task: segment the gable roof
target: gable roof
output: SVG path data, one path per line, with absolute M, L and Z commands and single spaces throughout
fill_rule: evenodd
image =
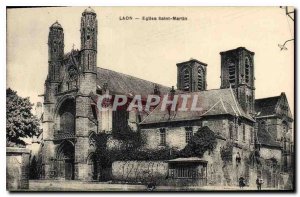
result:
M 258 117 L 262 116 L 266 116 L 275 115 L 276 113 L 276 106 L 281 97 L 282 96 L 274 96 L 276 97 L 272 97 L 257 99 L 255 101 L 255 108 Z
M 231 88 L 227 89 L 217 89 L 197 92 L 189 93 L 188 94 L 192 98 L 196 95 L 198 97 L 197 104 L 197 108 L 201 108 L 201 110 L 193 111 L 190 110 L 184 111 L 173 111 L 169 113 L 167 110 L 161 111 L 162 102 L 140 123 L 142 124 L 150 124 L 162 122 L 169 122 L 191 120 L 200 119 L 200 118 L 209 116 L 230 114 L 229 115 L 244 117 L 249 120 L 254 121 L 251 116 L 245 113 L 239 104 L 238 104 L 236 99 Z M 190 109 L 192 103 L 192 99 L 191 99 L 188 99 L 187 108 Z M 179 98 L 178 103 L 180 103 L 180 95 L 185 95 L 179 93 Z
M 264 98 L 255 100 L 255 109 L 257 113 L 257 118 L 262 118 L 272 116 L 276 116 L 280 117 L 284 116 L 290 120 L 292 121 L 293 119 L 292 114 L 290 110 L 287 98 L 284 92 L 282 92 L 279 96 Z
M 97 85 L 101 86 L 102 88 L 105 83 L 107 83 L 109 91 L 116 94 L 126 94 L 131 93 L 135 95 L 139 94 L 145 96 L 151 94 L 153 94 L 155 85 L 159 86 L 159 91 L 163 94 L 167 94 L 171 89 L 172 88 L 162 85 L 158 84 L 145 80 L 135 77 L 114 71 L 102 68 L 97 67 Z
M 259 145 L 260 143 L 262 146 L 266 146 L 270 147 L 270 146 L 272 147 L 281 148 L 281 145 L 279 141 L 278 143 L 275 139 L 268 131 L 264 130 L 258 130 L 257 135 Z
M 275 116 L 279 117 L 283 115 L 292 120 L 292 116 L 290 111 L 285 93 L 281 93 L 279 96 L 264 98 L 255 100 L 255 109 L 257 113 L 257 118 L 263 118 L 271 116 Z M 281 148 L 281 143 L 277 141 L 276 140 L 275 138 L 268 130 L 264 129 L 258 129 L 257 133 L 258 143 L 259 143 L 263 146 L 265 146 L 277 148 Z M 286 113 L 282 114 L 281 110 L 282 106 L 283 104 L 287 109 Z

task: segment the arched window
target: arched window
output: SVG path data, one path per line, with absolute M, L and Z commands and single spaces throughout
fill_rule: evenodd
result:
M 160 140 L 159 145 L 161 146 L 165 146 L 166 144 L 166 130 L 163 128 L 161 128 L 160 131 Z
M 200 66 L 198 69 L 198 90 L 203 90 L 204 88 L 204 72 L 202 68 Z
M 188 69 L 185 69 L 183 72 L 183 88 L 185 91 L 189 91 L 190 89 L 190 73 Z
M 89 143 L 90 147 L 95 148 L 96 148 L 96 135 L 93 131 L 89 136 Z
M 185 139 L 186 143 L 189 143 L 193 135 L 192 127 L 187 127 L 185 128 L 186 132 L 186 141 Z
M 228 59 L 227 62 L 228 68 L 229 78 L 229 82 L 231 85 L 235 85 L 236 77 L 236 70 L 234 62 L 230 59 Z
M 74 133 L 75 128 L 73 127 L 75 126 L 74 117 L 70 112 L 66 112 L 62 114 L 60 120 L 60 130 L 64 133 Z
M 260 131 L 266 131 L 266 122 L 265 121 L 261 121 L 259 125 L 259 127 Z
M 68 76 L 69 78 L 67 83 L 68 89 L 69 90 L 78 88 L 77 87 L 77 83 L 78 73 L 77 68 L 73 65 L 69 67 L 68 72 Z
M 231 121 L 229 124 L 229 138 L 232 139 L 234 138 L 234 125 Z
M 56 78 L 56 69 L 55 64 L 52 65 L 53 75 L 53 80 L 57 79 Z
M 250 79 L 250 62 L 248 58 L 246 58 L 245 63 L 245 82 L 248 83 L 249 83 Z
M 283 132 L 287 133 L 288 131 L 288 125 L 286 121 L 283 121 L 282 124 L 283 128 Z

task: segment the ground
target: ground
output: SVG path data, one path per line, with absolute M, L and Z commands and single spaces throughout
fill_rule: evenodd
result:
M 144 185 L 120 184 L 114 184 L 107 182 L 89 182 L 75 181 L 41 180 L 30 180 L 29 185 L 29 190 L 32 191 L 113 191 L 147 191 L 146 186 Z M 191 187 L 182 187 L 162 186 L 158 186 L 154 191 L 207 191 L 224 190 L 235 191 L 252 190 L 256 190 L 256 188 L 252 188 L 246 187 L 242 189 L 236 186 L 213 186 Z M 267 188 L 262 188 L 262 190 L 271 190 L 273 189 Z

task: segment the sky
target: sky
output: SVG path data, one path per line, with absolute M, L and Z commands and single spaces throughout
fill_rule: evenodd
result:
M 97 14 L 98 24 L 98 43 L 97 66 L 120 72 L 168 86 L 176 86 L 177 74 L 176 64 L 193 58 L 208 64 L 207 69 L 207 89 L 218 89 L 221 83 L 220 76 L 221 67 L 220 60 L 220 52 L 236 48 L 242 46 L 255 53 L 254 57 L 256 98 L 278 96 L 282 92 L 286 93 L 292 113 L 294 109 L 294 43 L 290 42 L 286 45 L 289 50 L 281 51 L 277 44 L 282 44 L 287 40 L 294 37 L 293 21 L 286 17 L 284 10 L 277 7 L 92 7 Z M 54 8 L 35 8 L 7 9 L 7 86 L 17 91 L 19 95 L 25 97 L 29 96 L 32 103 L 43 100 L 38 96 L 44 93 L 44 84 L 48 70 L 48 52 L 47 43 L 49 28 L 56 20 L 64 27 L 65 43 L 65 53 L 74 48 L 80 48 L 80 18 L 85 7 L 58 7 Z M 186 21 L 168 21 L 120 20 L 121 16 L 130 16 L 134 18 L 168 16 L 188 17 Z

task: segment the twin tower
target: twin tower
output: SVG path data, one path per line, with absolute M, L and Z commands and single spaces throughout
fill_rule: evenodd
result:
M 97 23 L 96 14 L 93 9 L 87 7 L 82 14 L 81 21 L 81 26 L 80 30 L 81 34 L 81 45 L 80 58 L 79 71 L 82 73 L 87 73 L 96 74 L 97 62 L 96 64 L 97 56 Z M 63 64 L 64 56 L 64 34 L 62 26 L 56 21 L 50 28 L 48 40 L 48 57 L 49 57 L 48 61 L 49 63 L 48 80 L 52 82 L 57 82 L 61 80 L 60 72 L 60 68 Z
M 87 161 L 91 157 L 90 152 L 90 133 L 96 133 L 99 123 L 91 108 L 90 92 L 96 93 L 97 71 L 97 24 L 96 13 L 90 8 L 86 8 L 82 14 L 80 31 L 81 33 L 81 45 L 80 50 L 73 50 L 68 53 L 64 53 L 64 32 L 62 27 L 57 21 L 50 27 L 48 39 L 48 75 L 45 84 L 43 122 L 42 120 L 43 129 L 42 168 L 42 178 L 48 179 L 53 178 L 78 179 L 82 180 L 90 178 L 89 174 L 91 169 Z
M 243 109 L 247 113 L 253 116 L 255 112 L 254 109 L 255 96 L 254 75 L 254 52 L 252 52 L 243 47 L 240 47 L 235 49 L 223 52 L 220 53 L 221 57 L 221 89 L 228 88 L 232 88 L 233 92 L 235 95 L 239 104 Z M 177 64 L 177 88 L 182 91 L 187 92 L 207 91 L 207 84 L 206 80 L 207 76 L 207 64 L 206 64 L 194 59 Z

